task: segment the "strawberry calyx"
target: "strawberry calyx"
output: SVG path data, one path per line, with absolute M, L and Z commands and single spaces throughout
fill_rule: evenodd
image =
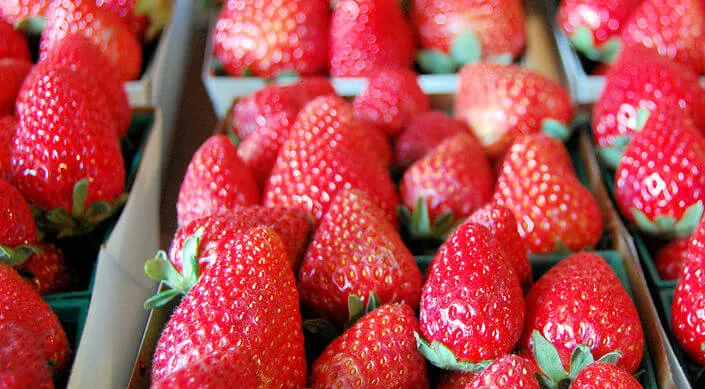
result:
M 46 21 L 45 17 L 39 16 L 35 17 L 23 19 L 17 22 L 14 29 L 30 34 L 37 35 L 41 35 L 45 28 Z
M 423 197 L 419 197 L 412 213 L 407 206 L 399 206 L 398 211 L 399 217 L 403 226 L 407 229 L 411 237 L 418 239 L 443 239 L 450 234 L 459 223 L 457 223 L 452 212 L 446 212 L 436 217 L 432 224 L 430 219 L 428 207 L 426 202 Z
M 552 138 L 558 139 L 565 142 L 569 139 L 572 134 L 572 130 L 570 128 L 559 121 L 551 118 L 543 118 L 541 126 L 541 131 L 545 134 Z
M 641 230 L 649 234 L 675 238 L 684 238 L 688 237 L 694 232 L 702 217 L 705 209 L 701 200 L 696 203 L 688 207 L 682 216 L 680 220 L 676 220 L 673 216 L 657 216 L 653 221 L 640 210 L 635 208 L 631 210 L 635 223 Z
M 429 342 L 416 332 L 414 332 L 419 352 L 433 365 L 442 369 L 447 370 L 478 373 L 487 368 L 493 361 L 489 360 L 474 363 L 463 361 L 459 361 L 453 352 L 446 346 L 442 343 L 437 341 Z
M 33 255 L 42 255 L 42 252 L 40 248 L 36 246 L 23 244 L 15 247 L 11 247 L 3 245 L 0 245 L 0 263 L 13 267 L 21 265 L 29 259 Z
M 456 73 L 458 66 L 453 57 L 439 50 L 429 49 L 421 50 L 416 54 L 416 61 L 420 68 L 426 72 L 432 74 L 445 74 Z
M 366 305 L 364 302 L 358 295 L 348 295 L 348 321 L 346 325 L 346 329 L 355 324 L 360 318 L 378 308 L 381 304 L 379 297 L 374 292 L 370 292 Z
M 476 33 L 471 30 L 465 30 L 456 35 L 451 46 L 450 54 L 455 61 L 459 66 L 480 61 L 482 58 L 482 45 Z
M 611 142 L 610 146 L 598 148 L 597 153 L 601 160 L 605 165 L 613 170 L 617 169 L 626 148 L 632 138 L 630 135 L 623 135 L 614 138 Z M 647 109 L 637 109 L 635 120 L 630 126 L 634 132 L 640 132 L 645 126 L 649 118 L 651 111 Z
M 582 26 L 577 26 L 574 32 L 569 38 L 574 47 L 581 52 L 592 61 L 607 63 L 612 63 L 616 57 L 621 47 L 621 39 L 618 37 L 612 37 L 605 42 L 599 47 L 596 46 L 593 33 L 588 27 L 580 25 Z

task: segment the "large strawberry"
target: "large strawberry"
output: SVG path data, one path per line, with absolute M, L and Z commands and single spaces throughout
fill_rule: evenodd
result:
M 4 20 L 4 21 L 13 25 L 16 25 L 24 21 L 28 21 L 32 19 L 40 19 L 44 17 L 48 9 L 49 4 L 52 0 L 9 0 L 0 3 L 0 21 Z
M 488 229 L 480 225 L 466 222 L 457 229 L 441 247 L 435 256 L 427 275 L 427 280 L 423 288 L 420 309 L 421 333 L 425 339 L 418 338 L 420 351 L 435 365 L 444 368 L 479 371 L 488 361 L 508 353 L 513 349 L 520 337 L 524 323 L 525 307 L 520 283 L 512 267 L 508 265 L 504 250 Z
M 66 290 L 70 282 L 70 278 L 68 270 L 62 250 L 50 243 L 46 242 L 38 242 L 34 244 L 39 252 L 34 254 L 16 268 L 40 295 L 62 292 Z
M 452 0 L 448 1 L 416 0 L 413 4 L 411 13 L 423 50 L 417 56 L 417 60 L 424 70 L 434 73 L 451 73 L 459 66 L 482 59 L 509 62 L 520 55 L 524 48 L 526 39 L 524 14 L 522 0 Z
M 327 210 L 331 202 L 341 189 L 357 189 L 365 192 L 368 197 L 382 208 L 390 221 L 396 224 L 396 208 L 398 201 L 391 178 L 380 162 L 360 123 L 354 118 L 351 104 L 336 96 L 323 96 L 312 101 L 300 112 L 297 120 L 291 130 L 289 137 L 283 145 L 270 177 L 263 201 L 266 206 L 279 205 L 302 208 L 310 212 L 318 222 Z
M 252 175 L 237 154 L 237 150 L 231 139 L 225 135 L 213 135 L 195 152 L 187 169 L 180 188 L 177 204 L 178 225 L 182 225 L 196 218 L 220 213 L 238 206 L 254 205 L 259 203 L 260 199 L 259 189 Z
M 668 1 L 656 0 L 643 0 L 640 5 L 632 14 L 627 24 L 623 27 L 622 38 L 625 46 L 637 45 L 645 47 L 656 53 L 666 56 L 690 68 L 700 74 L 705 73 L 705 4 L 700 0 L 672 0 Z
M 341 0 L 333 11 L 331 23 L 329 49 L 330 72 L 332 76 L 342 77 L 371 76 L 384 69 L 412 68 L 415 49 L 414 39 L 410 26 L 404 17 L 401 9 L 396 0 Z
M 628 145 L 615 174 L 615 198 L 623 214 L 641 229 L 650 234 L 683 237 L 689 236 L 695 229 L 703 214 L 705 198 L 705 176 L 701 173 L 705 167 L 705 137 L 695 128 L 689 119 L 685 119 L 679 114 L 664 114 L 660 112 L 651 114 L 644 128 Z
M 659 275 L 662 280 L 677 280 L 680 275 L 688 254 L 689 238 L 680 238 L 682 239 L 677 239 L 660 249 L 655 256 L 654 263 Z
M 4 22 L 0 20 L 0 59 L 10 58 L 21 59 L 29 61 L 31 60 L 31 56 L 28 43 L 27 41 L 21 32 L 15 30 L 12 25 Z
M 324 0 L 287 0 L 283 3 L 271 3 L 252 0 L 228 0 L 222 10 L 216 22 L 213 40 L 214 51 L 228 73 L 234 76 L 254 75 L 260 77 L 273 77 L 282 73 L 293 72 L 303 75 L 313 75 L 323 73 L 326 67 L 330 13 L 328 2 Z
M 459 133 L 471 133 L 468 127 L 465 123 L 450 117 L 446 114 L 440 111 L 429 111 L 424 113 L 414 114 L 406 127 L 396 140 L 395 147 L 395 161 L 397 166 L 406 167 L 421 158 L 446 139 Z
M 20 192 L 5 180 L 0 179 L 0 223 L 4 226 L 0 232 L 0 262 L 14 266 L 23 262 L 38 250 L 32 246 L 37 240 L 37 232 L 33 216 L 28 204 L 22 196 Z
M 414 335 L 419 326 L 413 310 L 408 305 L 396 303 L 385 305 L 367 314 L 325 348 L 323 353 L 315 362 L 312 368 L 311 380 L 312 388 L 353 387 L 400 388 L 429 388 L 425 361 L 416 349 Z
M 13 141 L 17 128 L 17 123 L 14 117 L 10 116 L 6 116 L 4 117 L 0 117 L 0 179 L 9 180 L 11 176 L 10 163 L 11 152 L 13 147 Z
M 412 255 L 405 246 L 395 228 L 386 220 L 384 212 L 361 192 L 344 190 L 338 193 L 322 220 L 308 248 L 300 269 L 299 286 L 303 302 L 325 316 L 339 322 L 344 322 L 347 318 L 347 304 L 349 296 L 357 296 L 364 302 L 371 292 L 375 293 L 383 304 L 397 301 L 404 302 L 414 308 L 418 307 L 418 303 L 422 284 L 422 277 Z
M 636 307 L 624 287 L 611 268 L 600 256 L 592 253 L 582 252 L 564 259 L 545 274 L 534 284 L 526 297 L 526 323 L 520 344 L 523 351 L 534 350 L 536 342 L 533 335 L 534 329 L 551 344 L 555 347 L 564 368 L 573 370 L 570 365 L 571 354 L 578 345 L 587 345 L 596 359 L 615 351 L 621 353 L 617 364 L 632 373 L 635 372 L 641 361 L 644 350 L 644 336 Z
M 32 388 L 41 389 L 54 389 L 51 374 L 51 368 L 41 350 L 41 344 L 38 339 L 22 327 L 8 326 L 3 326 L 0 332 L 0 367 L 0 387 L 8 389 Z
M 241 368 L 232 366 L 254 361 L 255 374 L 260 383 L 276 383 L 277 387 L 303 387 L 306 382 L 306 363 L 299 300 L 294 274 L 291 270 L 286 252 L 278 236 L 270 228 L 255 228 L 244 234 L 235 232 L 230 239 L 223 239 L 215 250 L 218 259 L 184 298 L 163 331 L 154 355 L 151 378 L 153 382 L 158 382 L 201 360 L 233 349 L 242 351 L 238 362 L 219 366 L 222 375 L 232 373 L 235 378 L 242 374 Z
M 16 98 L 23 82 L 25 78 L 30 71 L 32 64 L 28 60 L 9 58 L 7 59 L 0 59 L 0 85 L 4 85 L 0 92 L 0 115 L 10 115 L 14 113 Z
M 554 136 L 565 139 L 569 134 L 566 127 L 571 121 L 573 112 L 569 94 L 559 83 L 518 65 L 502 65 L 483 62 L 464 66 L 459 73 L 459 87 L 455 102 L 455 117 L 467 123 L 481 142 L 492 159 L 500 157 L 517 137 L 542 131 Z

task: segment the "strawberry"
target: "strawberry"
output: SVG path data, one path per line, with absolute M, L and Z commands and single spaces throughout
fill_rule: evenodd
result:
M 495 360 L 466 387 L 470 389 L 489 388 L 500 388 L 504 387 L 515 388 L 539 389 L 540 387 L 530 363 L 520 356 L 514 355 L 505 355 Z
M 631 375 L 628 372 L 616 365 L 607 363 L 596 362 L 591 364 L 582 370 L 577 376 L 569 388 L 581 389 L 608 388 L 633 389 L 638 389 L 642 388 L 641 384 Z
M 459 66 L 484 59 L 510 62 L 522 53 L 526 41 L 524 12 L 521 0 L 452 0 L 448 1 L 418 0 L 413 2 L 411 13 L 423 49 L 417 56 L 417 60 L 423 69 L 433 73 L 453 73 Z
M 301 266 L 299 277 L 299 288 L 303 302 L 324 316 L 338 322 L 344 323 L 348 316 L 347 304 L 349 296 L 358 296 L 363 302 L 372 291 L 378 296 L 382 304 L 399 301 L 407 304 L 413 308 L 417 308 L 422 284 L 422 276 L 411 253 L 404 245 L 397 231 L 385 218 L 384 212 L 361 192 L 343 190 L 337 194 L 322 220 L 308 248 Z
M 415 114 L 430 110 L 430 101 L 418 84 L 416 75 L 413 71 L 406 69 L 396 69 L 394 70 L 383 70 L 370 77 L 368 85 L 355 98 L 353 102 L 354 113 L 356 117 L 365 123 L 373 124 L 390 137 L 396 137 L 408 123 Z
M 404 68 L 408 69 L 412 67 L 415 48 L 414 38 L 410 27 L 404 16 L 400 7 L 395 0 L 341 0 L 335 8 L 331 20 L 329 50 L 330 74 L 337 77 L 351 77 L 372 76 L 383 70 Z
M 0 59 L 12 58 L 31 61 L 31 56 L 28 43 L 24 36 L 21 32 L 15 30 L 12 25 L 4 22 L 0 20 Z
M 422 113 L 414 114 L 406 127 L 396 140 L 395 149 L 395 160 L 397 165 L 403 167 L 408 166 L 425 155 L 445 140 L 450 137 L 459 133 L 471 133 L 466 124 L 452 118 L 440 111 L 429 111 Z
M 382 166 L 360 123 L 354 118 L 351 104 L 336 96 L 329 95 L 317 98 L 308 104 L 300 113 L 290 132 L 290 136 L 283 145 L 270 177 L 264 197 L 264 206 L 280 205 L 305 209 L 313 215 L 317 222 L 321 220 L 330 203 L 341 189 L 358 189 L 365 193 L 371 200 L 382 208 L 390 221 L 396 224 L 396 215 L 395 211 L 398 201 L 394 187 L 389 175 Z
M 494 203 L 490 203 L 475 211 L 467 219 L 468 222 L 476 223 L 487 227 L 504 248 L 505 257 L 513 268 L 519 279 L 523 290 L 527 292 L 532 282 L 532 274 L 531 267 L 528 260 L 528 250 L 527 243 L 519 236 L 516 220 L 510 210 L 500 205 Z
M 59 248 L 48 242 L 39 242 L 34 245 L 39 249 L 40 253 L 36 253 L 30 257 L 23 263 L 16 268 L 34 289 L 41 295 L 66 291 L 70 281 L 68 270 L 65 261 L 63 252 Z
M 29 206 L 19 191 L 5 180 L 0 179 L 0 222 L 4 226 L 0 232 L 0 262 L 13 266 L 23 262 L 38 250 L 31 245 L 35 243 L 37 239 L 37 232 L 33 216 Z
M 134 16 L 137 0 L 96 0 L 97 5 L 109 11 L 118 16 L 126 21 L 130 21 Z
M 53 372 L 60 372 L 68 365 L 70 353 L 68 340 L 59 320 L 49 306 L 13 268 L 0 263 L 0 328 L 10 328 L 23 329 L 27 331 L 27 336 L 39 340 L 39 348 L 42 352 L 44 361 L 48 361 L 54 368 Z
M 701 173 L 705 166 L 705 138 L 693 125 L 691 121 L 679 115 L 656 113 L 650 115 L 643 130 L 629 143 L 615 173 L 615 198 L 620 209 L 627 219 L 636 223 L 639 228 L 650 234 L 672 236 L 683 238 L 689 236 L 695 229 L 703 213 L 703 203 L 705 199 L 705 178 Z
M 512 267 L 508 266 L 503 249 L 500 244 L 484 226 L 466 222 L 459 227 L 440 248 L 432 261 L 422 293 L 420 309 L 420 326 L 424 339 L 418 338 L 419 349 L 430 362 L 442 368 L 478 372 L 491 359 L 497 358 L 511 351 L 519 338 L 523 327 L 525 307 L 520 283 Z
M 41 344 L 38 339 L 21 327 L 6 326 L 0 332 L 0 364 L 3 368 L 0 372 L 0 387 L 9 389 L 14 388 L 54 389 L 54 385 L 52 381 L 50 364 L 46 361 L 41 350 Z
M 17 123 L 14 117 L 10 116 L 3 117 L 0 117 L 0 179 L 9 180 L 11 176 L 10 169 L 10 160 L 13 140 L 17 130 Z
M 45 28 L 40 45 L 40 57 L 44 58 L 59 42 L 69 36 L 76 34 L 81 35 L 88 39 L 118 68 L 120 77 L 124 81 L 136 80 L 139 76 L 142 68 L 142 50 L 141 45 L 133 34 L 129 25 L 124 22 L 121 18 L 109 11 L 98 6 L 95 0 L 54 0 L 49 7 Z
M 672 302 L 671 319 L 674 335 L 685 352 L 699 365 L 705 366 L 705 318 L 703 314 L 705 308 L 705 223 L 701 221 L 697 229 L 691 237 L 686 256 L 687 257 L 679 278 Z
M 256 388 L 261 387 L 255 367 L 255 362 L 244 350 L 236 349 L 229 349 L 210 354 L 203 358 L 176 371 L 158 382 L 152 382 L 151 389 L 180 389 L 192 387 L 216 389 L 230 387 L 235 383 L 242 388 Z
M 253 229 L 243 234 L 234 232 L 229 239 L 224 238 L 214 252 L 218 259 L 189 292 L 172 315 L 159 340 L 153 360 L 151 382 L 158 382 L 199 361 L 230 350 L 241 350 L 242 354 L 237 363 L 224 363 L 220 365 L 220 374 L 231 374 L 235 377 L 242 375 L 242 368 L 232 366 L 248 363 L 252 357 L 256 378 L 263 383 L 275 383 L 279 387 L 303 387 L 306 382 L 306 363 L 298 292 L 284 247 L 275 232 L 265 227 Z M 198 266 L 194 263 L 190 263 L 192 269 Z
M 41 19 L 46 14 L 50 0 L 10 0 L 0 3 L 0 21 L 4 20 L 6 22 L 13 25 L 17 25 L 21 22 L 37 18 Z
M 375 126 L 370 124 L 362 124 L 363 131 L 365 132 L 365 136 L 370 144 L 373 151 L 377 156 L 383 167 L 387 168 L 391 165 L 393 156 L 392 155 L 392 147 L 386 135 Z
M 446 140 L 406 170 L 400 185 L 401 200 L 407 210 L 403 212 L 406 220 L 411 226 L 412 235 L 441 237 L 447 230 L 452 221 L 464 218 L 491 200 L 494 182 L 494 178 L 481 145 L 474 137 L 466 133 L 456 135 Z
M 14 113 L 16 99 L 21 86 L 25 78 L 32 68 L 32 63 L 24 59 L 16 59 L 11 58 L 7 59 L 0 59 L 0 85 L 3 85 L 3 88 L 0 92 L 0 115 L 10 115 Z
M 610 63 L 615 58 L 621 46 L 620 33 L 632 12 L 639 6 L 641 0 L 565 0 L 560 2 L 557 15 L 557 21 L 563 31 L 569 38 L 574 47 L 591 60 Z
M 555 348 L 561 362 L 557 368 L 567 367 L 571 372 L 575 370 L 570 364 L 571 354 L 578 345 L 585 345 L 597 359 L 615 351 L 621 353 L 617 365 L 632 373 L 635 372 L 641 361 L 644 349 L 644 336 L 635 305 L 610 266 L 597 254 L 582 252 L 565 258 L 540 278 L 532 287 L 526 297 L 526 322 L 520 345 L 523 352 L 534 351 L 538 362 L 542 365 L 543 343 L 547 343 Z M 537 343 L 534 331 L 545 339 L 540 345 L 542 349 L 535 349 Z
M 705 4 L 700 0 L 673 0 L 665 2 L 660 0 L 643 0 L 638 8 L 632 13 L 621 34 L 625 46 L 643 46 L 658 54 L 666 56 L 690 68 L 700 74 L 705 73 Z
M 421 388 L 429 388 L 426 366 L 423 358 L 416 349 L 414 335 L 419 326 L 413 310 L 408 305 L 396 303 L 385 305 L 367 314 L 326 347 L 323 353 L 313 364 L 311 378 L 312 388 L 354 387 Z
M 224 135 L 213 135 L 203 143 L 193 156 L 186 171 L 178 196 L 177 207 L 178 224 L 182 226 L 189 221 L 199 217 L 215 214 L 230 210 L 239 205 L 245 206 L 258 204 L 260 199 L 259 189 L 252 175 L 237 154 L 237 150 L 231 139 Z
M 27 200 L 45 212 L 40 218 L 42 228 L 58 232 L 61 236 L 83 234 L 93 229 L 96 224 L 114 214 L 127 201 L 123 192 L 125 181 L 125 168 L 116 129 L 104 95 L 95 88 L 92 79 L 86 75 L 63 68 L 52 68 L 41 64 L 34 67 L 20 91 L 17 106 L 19 129 L 15 139 L 11 162 L 13 173 L 13 182 Z
M 328 2 L 321 0 L 287 0 L 283 3 L 264 3 L 254 0 L 228 0 L 217 19 L 213 39 L 214 52 L 229 75 L 240 76 L 274 77 L 282 73 L 293 72 L 303 75 L 314 75 L 324 73 L 326 66 L 326 50 L 328 43 L 328 31 L 330 20 L 330 13 Z
M 572 118 L 573 113 L 569 94 L 559 83 L 517 65 L 503 65 L 487 63 L 465 65 L 459 72 L 459 87 L 455 102 L 455 117 L 467 123 L 483 145 L 490 158 L 494 159 L 500 157 L 518 136 L 542 131 L 566 140 L 569 134 L 566 128 Z
M 616 168 L 624 148 L 633 136 L 642 129 L 645 119 L 650 111 L 659 110 L 680 111 L 694 120 L 699 128 L 705 128 L 705 89 L 700 86 L 697 74 L 686 67 L 643 49 L 625 49 L 620 57 L 607 73 L 604 91 L 595 104 L 592 119 L 593 137 L 598 147 L 598 153 L 610 167 Z
M 685 263 L 687 256 L 687 252 L 689 244 L 689 238 L 682 238 L 674 241 L 665 246 L 658 251 L 655 257 L 655 265 L 659 275 L 662 280 L 677 280 Z
M 441 376 L 440 380 L 436 388 L 439 389 L 464 389 L 470 385 L 477 375 L 478 374 L 473 372 L 451 371 L 444 371 Z

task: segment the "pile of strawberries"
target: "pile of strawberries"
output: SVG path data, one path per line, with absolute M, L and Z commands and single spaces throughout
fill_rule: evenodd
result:
M 394 0 L 294 0 L 283 2 L 262 2 L 255 0 L 227 0 L 216 22 L 213 38 L 214 51 L 226 71 L 233 76 L 252 76 L 272 78 L 284 73 L 295 73 L 303 76 L 330 75 L 340 77 L 369 76 L 386 69 L 410 69 L 416 64 L 422 71 L 430 73 L 454 73 L 460 66 L 483 59 L 503 63 L 510 62 L 521 55 L 525 46 L 525 17 L 521 0 L 419 0 L 406 2 Z

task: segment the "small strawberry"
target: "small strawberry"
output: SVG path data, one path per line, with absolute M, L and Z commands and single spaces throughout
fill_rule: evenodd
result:
M 519 339 L 523 327 L 525 307 L 520 283 L 512 267 L 508 266 L 503 249 L 500 244 L 484 226 L 466 222 L 459 227 L 441 247 L 435 256 L 427 275 L 427 280 L 423 288 L 420 309 L 421 333 L 425 339 L 418 338 L 419 349 L 430 362 L 442 368 L 478 372 L 492 359 L 497 358 L 511 351 Z
M 406 69 L 398 69 L 396 70 L 383 70 L 370 77 L 368 85 L 355 97 L 353 104 L 355 116 L 363 122 L 375 125 L 380 130 L 390 137 L 396 137 L 409 122 L 414 115 L 430 110 L 430 101 L 418 84 L 416 75 L 413 71 Z
M 13 140 L 17 131 L 17 123 L 14 117 L 10 116 L 6 116 L 4 117 L 0 117 L 0 179 L 7 180 L 11 178 L 10 162 Z
M 689 238 L 681 238 L 670 243 L 659 250 L 656 255 L 654 261 L 659 275 L 662 280 L 677 280 L 686 261 L 689 244 Z
M 414 335 L 418 330 L 419 326 L 413 310 L 408 305 L 396 303 L 383 306 L 367 314 L 326 347 L 325 351 L 315 362 L 312 368 L 311 380 L 312 388 L 354 387 L 397 388 L 429 388 L 426 366 L 423 358 L 416 349 Z
M 231 387 L 235 385 L 242 388 L 260 388 L 265 383 L 260 383 L 257 375 L 256 364 L 253 358 L 247 355 L 245 350 L 234 348 L 213 353 L 176 371 L 157 382 L 153 382 L 151 388 L 158 389 L 206 388 L 213 389 Z
M 23 59 L 0 59 L 0 85 L 4 85 L 0 93 L 0 115 L 10 115 L 14 113 L 16 99 L 22 84 L 32 67 L 31 62 Z
M 679 114 L 674 115 L 657 112 L 650 115 L 643 130 L 634 137 L 627 147 L 615 174 L 615 198 L 623 214 L 627 219 L 636 223 L 639 228 L 650 234 L 672 236 L 683 238 L 689 236 L 695 229 L 703 214 L 705 198 L 705 177 L 701 173 L 705 167 L 705 137 L 695 128 L 690 120 L 684 118 Z
M 474 378 L 470 384 L 466 387 L 470 389 L 489 388 L 512 388 L 539 389 L 540 387 L 530 363 L 522 357 L 515 355 L 505 355 L 495 360 L 481 373 Z
M 582 370 L 577 376 L 569 388 L 580 389 L 607 388 L 634 389 L 642 389 L 641 384 L 631 375 L 628 372 L 616 365 L 607 363 L 597 362 L 591 364 Z
M 415 48 L 414 38 L 409 24 L 405 19 L 402 11 L 396 0 L 341 0 L 335 8 L 331 20 L 329 50 L 330 74 L 337 77 L 348 77 L 371 76 L 383 70 L 404 68 L 408 69 L 412 67 Z
M 483 149 L 477 140 L 468 133 L 456 135 L 446 140 L 406 170 L 400 185 L 400 193 L 402 202 L 407 209 L 402 213 L 411 229 L 412 235 L 438 237 L 442 236 L 454 222 L 466 217 L 491 200 L 494 182 L 494 178 Z
M 237 154 L 237 150 L 231 139 L 224 135 L 213 135 L 200 146 L 193 156 L 186 171 L 178 196 L 177 207 L 178 224 L 181 226 L 196 218 L 220 213 L 238 206 L 254 205 L 259 203 L 260 199 L 259 189 L 252 175 Z
M 0 59 L 13 58 L 22 60 L 31 61 L 31 56 L 28 43 L 26 39 L 22 33 L 14 29 L 12 25 L 4 22 L 0 20 Z
M 413 308 L 417 308 L 422 284 L 422 276 L 411 253 L 404 245 L 397 231 L 385 218 L 385 213 L 360 191 L 343 191 L 338 193 L 322 220 L 309 246 L 301 266 L 299 277 L 299 285 L 302 301 L 326 317 L 338 322 L 345 322 L 348 316 L 347 304 L 349 296 L 357 296 L 363 301 L 372 291 L 378 296 L 382 304 L 399 301 L 407 304 Z
M 287 0 L 283 3 L 265 3 L 254 0 L 228 0 L 217 19 L 213 39 L 214 52 L 230 75 L 237 76 L 274 77 L 282 73 L 293 72 L 303 75 L 314 75 L 323 73 L 326 67 L 330 13 L 328 2 L 324 0 Z
M 414 114 L 406 127 L 396 140 L 395 149 L 395 160 L 397 166 L 406 167 L 421 158 L 446 139 L 454 135 L 461 133 L 467 133 L 472 134 L 466 124 L 458 120 L 452 118 L 440 111 L 430 111 L 422 113 Z
M 0 332 L 0 364 L 3 368 L 0 372 L 0 387 L 8 389 L 17 388 L 53 389 L 54 385 L 52 379 L 50 366 L 42 352 L 40 340 L 21 327 L 3 326 Z
M 451 0 L 447 1 L 417 0 L 413 2 L 411 13 L 423 49 L 417 56 L 417 60 L 423 69 L 433 73 L 453 73 L 458 67 L 471 62 L 476 62 L 482 59 L 509 62 L 520 55 L 524 48 L 526 40 L 524 11 L 522 2 L 518 0 Z
M 633 373 L 640 364 L 644 350 L 644 336 L 636 307 L 610 266 L 599 256 L 592 253 L 583 252 L 566 257 L 540 278 L 532 287 L 526 297 L 526 323 L 520 345 L 523 352 L 534 351 L 538 365 L 543 365 L 541 358 L 544 352 L 536 349 L 535 331 L 556 349 L 562 365 L 557 367 L 574 370 L 570 363 L 572 354 L 578 345 L 585 345 L 597 359 L 613 352 L 621 353 L 617 365 Z
M 9 265 L 14 266 L 23 262 L 33 254 L 38 251 L 33 245 L 37 239 L 37 232 L 33 216 L 28 204 L 19 191 L 5 180 L 0 179 L 0 222 L 3 227 L 0 233 L 0 263 L 4 263 Z
M 573 113 L 569 93 L 559 83 L 517 65 L 503 65 L 487 63 L 465 65 L 459 72 L 459 87 L 455 103 L 455 117 L 467 123 L 483 145 L 491 160 L 500 157 L 510 146 L 517 137 L 542 131 L 559 138 L 567 139 L 569 133 L 566 127 L 571 121 Z
M 588 189 L 583 186 L 575 175 L 569 155 L 561 142 L 540 134 L 520 138 L 513 144 L 505 158 L 495 190 L 494 199 L 496 203 L 509 209 L 514 215 L 521 235 L 528 244 L 531 253 L 548 253 L 565 248 L 576 251 L 595 246 L 602 235 L 602 221 L 599 205 Z
M 242 367 L 233 367 L 254 360 L 254 374 L 261 383 L 275 383 L 281 387 L 303 387 L 306 382 L 306 363 L 299 300 L 294 274 L 291 270 L 284 247 L 275 232 L 265 227 L 253 229 L 244 234 L 240 233 L 232 234 L 231 239 L 222 239 L 215 252 L 218 259 L 184 298 L 164 329 L 155 351 L 152 368 L 151 381 L 156 383 L 178 373 L 184 366 L 191 366 L 199 361 L 230 350 L 243 350 L 237 363 L 221 364 L 220 374 L 236 377 L 242 375 Z M 190 268 L 198 267 L 193 258 Z
M 66 291 L 70 281 L 68 270 L 65 261 L 63 252 L 58 248 L 52 244 L 47 242 L 39 242 L 34 244 L 40 252 L 33 255 L 16 268 L 33 288 L 41 295 Z

